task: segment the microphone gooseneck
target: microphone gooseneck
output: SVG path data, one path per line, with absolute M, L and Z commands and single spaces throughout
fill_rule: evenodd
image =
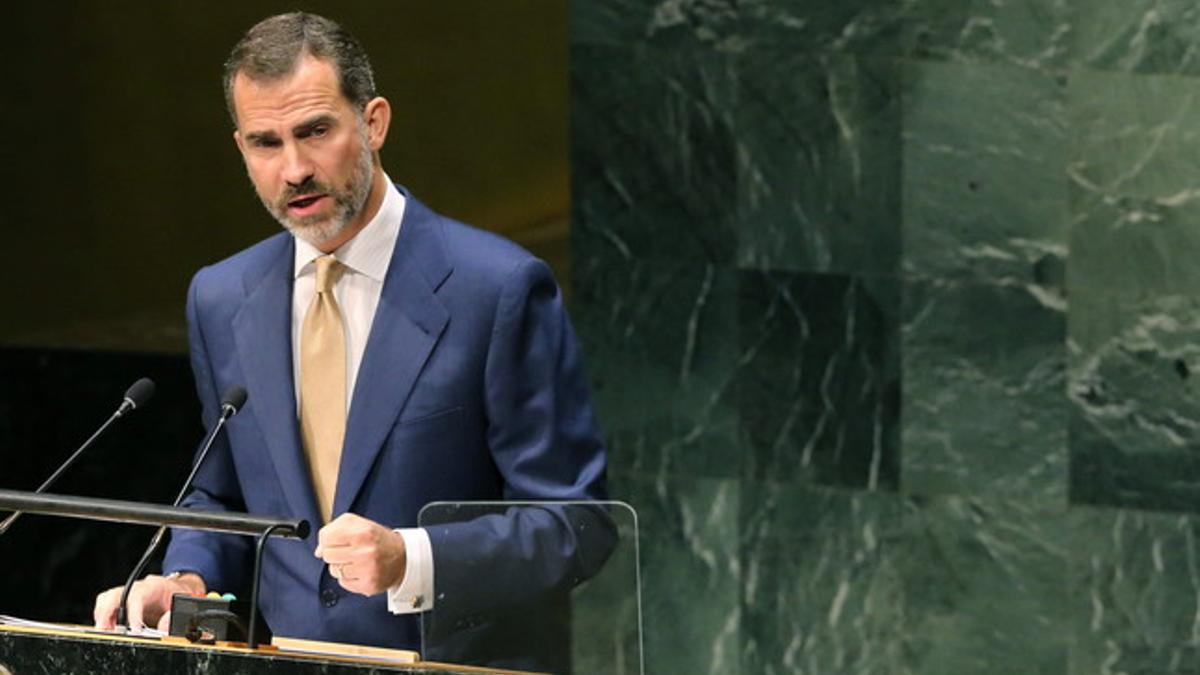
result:
M 153 395 L 156 387 L 151 379 L 143 377 L 130 386 L 117 410 L 62 464 L 55 471 L 35 492 L 42 493 L 55 483 L 62 474 L 115 422 L 129 412 L 145 405 Z M 21 515 L 22 511 L 15 511 L 0 523 L 0 535 L 4 534 Z
M 190 489 L 193 482 L 216 437 L 229 418 L 237 414 L 245 403 L 248 395 L 245 389 L 239 386 L 235 386 L 226 390 L 221 400 L 219 416 L 212 429 L 206 437 L 189 474 L 175 500 L 172 506 L 179 506 Z M 157 530 L 143 554 L 127 579 L 122 591 L 116 624 L 127 628 L 127 607 L 128 597 L 135 582 L 159 547 L 168 529 L 164 526 Z

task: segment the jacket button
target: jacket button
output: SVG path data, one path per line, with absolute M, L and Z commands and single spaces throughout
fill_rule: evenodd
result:
M 339 599 L 338 593 L 332 589 L 324 589 L 321 594 L 321 598 L 322 602 L 325 607 L 333 607 L 338 603 Z

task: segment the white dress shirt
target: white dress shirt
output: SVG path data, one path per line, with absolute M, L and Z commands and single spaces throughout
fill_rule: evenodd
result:
M 385 176 L 387 187 L 379 212 L 355 237 L 333 252 L 334 257 L 347 268 L 334 286 L 334 294 L 344 319 L 347 344 L 347 419 L 352 406 L 355 383 L 400 228 L 406 204 L 405 198 Z M 407 565 L 402 583 L 388 590 L 388 610 L 394 613 L 410 613 L 431 609 L 433 602 L 433 566 L 430 539 L 422 528 L 403 528 L 397 530 L 405 540 Z M 299 348 L 302 323 L 315 291 L 315 259 L 324 254 L 309 243 L 296 237 L 292 314 L 293 373 L 296 385 L 297 413 L 299 408 L 300 359 Z

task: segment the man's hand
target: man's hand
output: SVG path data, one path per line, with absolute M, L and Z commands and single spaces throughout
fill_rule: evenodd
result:
M 403 581 L 407 560 L 404 539 L 399 533 L 374 522 L 351 513 L 345 513 L 321 529 L 318 534 L 318 546 L 314 555 L 329 565 L 331 574 L 346 590 L 368 596 L 383 592 Z
M 176 592 L 203 596 L 206 586 L 202 578 L 193 573 L 186 573 L 178 576 L 168 577 L 149 575 L 134 584 L 128 597 L 127 616 L 128 625 L 135 630 L 143 628 L 148 621 L 164 631 L 169 625 L 171 599 Z M 94 621 L 97 629 L 114 630 L 123 587 L 118 586 L 101 593 L 97 596 L 94 608 Z

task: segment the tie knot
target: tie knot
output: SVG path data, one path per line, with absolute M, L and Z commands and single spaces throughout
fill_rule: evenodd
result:
M 316 293 L 325 293 L 331 290 L 340 277 L 344 267 L 338 260 L 331 255 L 325 255 L 315 259 L 316 271 Z

